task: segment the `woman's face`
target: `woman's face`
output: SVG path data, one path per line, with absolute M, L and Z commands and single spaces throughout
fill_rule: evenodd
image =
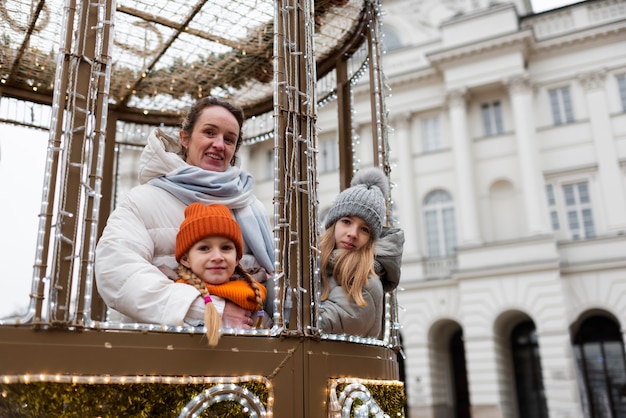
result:
M 206 283 L 218 285 L 229 281 L 233 274 L 238 261 L 236 247 L 234 242 L 227 238 L 219 236 L 210 236 L 202 239 L 192 246 L 188 252 L 181 259 L 181 264 L 191 269 L 191 271 Z
M 187 157 L 186 162 L 191 165 L 197 166 L 206 170 L 224 172 L 228 167 L 235 152 L 240 130 L 237 120 L 228 110 L 220 106 L 209 106 L 202 111 L 189 136 L 184 130 L 180 131 L 181 143 L 187 150 Z
M 335 237 L 335 249 L 350 250 L 361 249 L 368 243 L 371 235 L 371 229 L 364 220 L 356 216 L 349 217 L 341 217 L 335 224 L 334 239 Z

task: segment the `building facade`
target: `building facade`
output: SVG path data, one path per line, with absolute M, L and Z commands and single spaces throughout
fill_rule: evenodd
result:
M 386 99 L 389 112 L 394 213 L 406 235 L 399 302 L 406 368 L 410 417 L 626 417 L 626 373 L 623 332 L 626 322 L 626 0 L 586 1 L 533 15 L 528 2 L 389 0 L 384 2 L 386 53 L 384 67 L 391 93 Z M 335 109 L 331 103 L 319 110 L 319 193 L 321 214 L 338 192 Z M 257 191 L 272 212 L 272 144 L 268 140 L 244 148 L 244 163 L 257 177 Z M 355 160 L 358 167 L 371 165 L 369 113 L 357 84 L 353 97 L 358 109 L 354 116 Z

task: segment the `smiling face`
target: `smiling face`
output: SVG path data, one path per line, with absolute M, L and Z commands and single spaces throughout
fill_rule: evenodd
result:
M 334 239 L 335 241 L 335 249 L 353 250 L 362 248 L 369 242 L 371 235 L 371 229 L 364 220 L 359 217 L 352 216 L 350 217 L 341 217 L 335 224 Z
M 234 242 L 228 238 L 217 236 L 210 236 L 202 239 L 195 243 L 184 256 L 180 260 L 181 264 L 188 268 L 201 279 L 206 283 L 218 285 L 229 281 L 233 274 L 238 261 L 236 247 Z
M 227 169 L 235 153 L 240 131 L 239 123 L 232 113 L 223 107 L 215 105 L 202 110 L 190 134 L 183 130 L 180 131 L 181 143 L 187 150 L 186 163 L 197 166 L 206 170 L 223 172 Z

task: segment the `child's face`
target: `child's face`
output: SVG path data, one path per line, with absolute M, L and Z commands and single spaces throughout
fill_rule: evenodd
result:
M 233 274 L 238 261 L 237 256 L 236 247 L 233 241 L 224 237 L 213 236 L 202 239 L 193 245 L 187 253 L 181 259 L 181 264 L 191 269 L 191 271 L 204 281 L 210 284 L 221 284 L 227 282 Z
M 340 218 L 335 224 L 334 238 L 335 240 L 335 249 L 344 249 L 349 250 L 360 249 L 366 245 L 370 239 L 371 231 L 370 227 L 360 217 L 352 216 Z

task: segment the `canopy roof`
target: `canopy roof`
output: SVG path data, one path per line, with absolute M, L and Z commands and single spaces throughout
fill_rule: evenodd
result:
M 110 86 L 109 107 L 117 110 L 120 119 L 124 119 L 124 114 L 158 113 L 162 116 L 177 114 L 200 96 L 217 95 L 245 108 L 247 116 L 269 111 L 272 105 L 273 85 L 274 18 L 276 3 L 268 0 L 158 0 L 117 0 L 114 21 L 114 39 L 110 48 L 112 63 Z M 51 103 L 58 55 L 64 35 L 63 25 L 65 8 L 72 7 L 75 1 L 49 0 L 4 0 L 0 9 L 0 90 L 1 94 L 43 103 Z M 349 46 L 361 42 L 358 27 L 362 19 L 363 0 L 315 0 L 315 18 L 310 22 L 316 26 L 315 51 L 319 77 L 334 67 L 330 63 Z

